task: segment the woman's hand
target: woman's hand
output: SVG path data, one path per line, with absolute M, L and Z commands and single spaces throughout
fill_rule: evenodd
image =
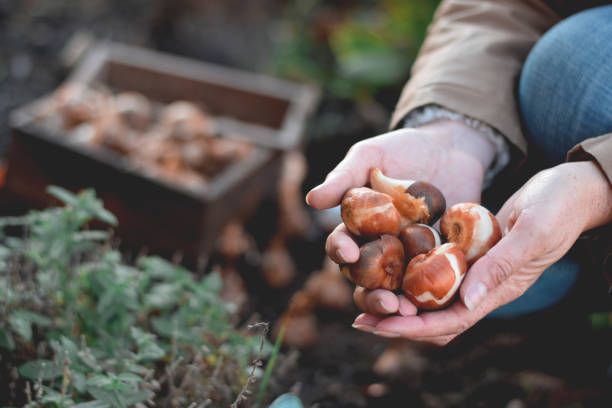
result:
M 479 202 L 484 173 L 494 158 L 494 148 L 489 140 L 477 131 L 461 122 L 445 120 L 433 123 L 414 129 L 401 129 L 357 143 L 349 151 L 343 161 L 327 176 L 326 180 L 307 195 L 307 201 L 313 208 L 324 209 L 338 205 L 346 191 L 351 188 L 364 186 L 368 180 L 371 167 L 379 167 L 385 175 L 396 178 L 428 181 L 438 187 L 446 197 L 448 206 L 462 201 Z M 365 291 L 359 288 L 355 291 L 355 300 L 361 309 L 383 314 L 399 312 L 403 314 L 416 314 L 416 309 L 403 296 L 399 297 L 387 290 Z M 359 248 L 342 223 L 327 237 L 326 252 L 336 263 L 353 263 L 359 259 Z
M 381 317 L 378 309 L 358 299 L 366 313 L 357 317 L 354 324 L 356 328 L 389 337 L 402 337 L 430 342 L 441 345 L 447 343 L 493 310 L 519 297 L 534 283 L 546 268 L 561 258 L 571 247 L 583 231 L 605 224 L 612 221 L 612 187 L 604 175 L 593 162 L 576 162 L 563 164 L 536 174 L 504 204 L 497 216 L 503 231 L 503 238 L 470 268 L 459 292 L 463 302 L 457 301 L 447 309 L 409 316 Z
M 460 122 L 452 121 L 440 121 L 414 129 L 401 129 L 359 142 L 350 149 L 346 156 L 328 175 L 323 183 L 309 192 L 306 198 L 307 203 L 317 209 L 325 209 L 339 205 L 344 194 L 351 188 L 364 186 L 368 182 L 370 169 L 374 167 L 380 168 L 385 175 L 396 178 L 427 181 L 439 188 L 446 198 L 447 206 L 466 201 L 479 202 L 484 173 L 493 159 L 494 149 L 488 139 L 475 130 Z M 339 263 L 356 262 L 360 253 L 355 242 L 348 234 L 342 223 L 329 236 L 326 249 L 329 256 Z

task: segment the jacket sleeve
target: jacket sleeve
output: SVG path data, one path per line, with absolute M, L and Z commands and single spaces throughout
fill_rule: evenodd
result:
M 567 157 L 569 161 L 592 160 L 596 161 L 608 179 L 612 186 L 612 132 L 601 136 L 588 139 L 573 147 L 568 153 Z
M 500 132 L 515 146 L 525 154 L 527 145 L 521 127 L 515 92 L 516 82 L 522 66 L 531 48 L 546 30 L 559 21 L 559 17 L 540 0 L 500 0 L 494 1 L 472 0 L 444 0 L 438 9 L 425 41 L 413 66 L 411 79 L 405 87 L 392 118 L 391 128 L 395 128 L 406 115 L 414 109 L 431 104 L 436 104 L 486 123 Z

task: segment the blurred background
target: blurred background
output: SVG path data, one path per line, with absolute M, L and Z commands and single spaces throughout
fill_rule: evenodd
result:
M 403 85 L 409 76 L 409 70 L 438 1 L 325 1 L 311 0 L 294 2 L 266 0 L 262 2 L 224 1 L 109 1 L 95 0 L 85 2 L 3 1 L 0 12 L 2 46 L 0 52 L 4 63 L 0 69 L 0 103 L 2 140 L 6 142 L 8 112 L 17 107 L 55 89 L 66 76 L 66 66 L 62 65 L 61 51 L 76 31 L 83 30 L 102 40 L 106 39 L 142 46 L 237 68 L 320 84 L 324 93 L 316 119 L 311 121 L 306 137 L 306 149 L 311 167 L 306 183 L 308 187 L 320 180 L 348 147 L 356 141 L 383 131 Z
M 310 104 L 300 117 L 300 140 L 291 146 L 269 148 L 269 172 L 250 180 L 261 185 L 261 194 L 231 196 L 233 201 L 254 201 L 240 218 L 223 215 L 224 221 L 213 234 L 185 238 L 188 242 L 206 239 L 206 255 L 201 263 L 184 256 L 183 240 L 161 242 L 161 253 L 176 264 L 183 263 L 200 275 L 217 271 L 223 279 L 223 298 L 236 305 L 231 322 L 239 327 L 256 318 L 271 323 L 270 343 L 279 337 L 280 321 L 285 323 L 280 354 L 267 388 L 266 401 L 290 391 L 301 397 L 305 407 L 379 407 L 402 406 L 427 407 L 574 407 L 607 406 L 612 400 L 611 316 L 583 302 L 585 289 L 593 282 L 579 282 L 573 294 L 551 310 L 518 320 L 484 321 L 443 350 L 405 341 L 388 341 L 349 328 L 357 311 L 352 304 L 352 288 L 341 278 L 336 266 L 324 260 L 324 243 L 330 220 L 305 208 L 303 194 L 319 183 L 355 142 L 385 131 L 392 111 L 439 1 L 382 0 L 378 1 L 330 0 L 94 0 L 80 1 L 0 0 L 0 154 L 9 171 L 22 171 L 3 193 L 2 215 L 21 213 L 44 204 L 21 187 L 41 171 L 47 175 L 31 185 L 62 184 L 52 171 L 10 162 L 10 112 L 58 89 L 83 60 L 86 52 L 108 41 L 145 48 L 226 67 L 311 85 Z M 191 211 L 198 211 L 197 194 L 172 187 L 171 177 L 160 186 L 142 187 L 148 200 L 171 203 L 178 196 Z M 129 211 L 120 194 L 110 195 L 107 185 L 101 183 L 102 197 L 116 211 L 122 225 L 121 211 Z M 143 243 L 126 240 L 116 244 L 128 261 L 137 262 Z M 0 393 L 12 396 L 0 403 L 24 403 L 24 395 L 8 384 Z M 231 167 L 247 156 L 229 146 Z M 294 88 L 262 92 L 290 99 Z M 38 154 L 51 155 L 56 151 L 43 144 L 35 148 Z M 5 360 L 0 377 L 8 383 L 10 367 Z M 239 133 L 264 132 L 258 127 L 238 127 Z M 248 92 L 264 89 L 267 81 L 247 86 Z M 214 117 L 221 116 L 214 106 L 203 106 Z M 142 229 L 148 218 L 132 224 L 131 229 Z M 24 144 L 16 157 L 27 157 L 29 150 Z M 96 161 L 117 160 L 116 156 L 99 156 Z M 211 218 L 203 218 L 203 229 L 213 225 Z M 195 222 L 187 217 L 176 228 Z M 245 104 L 246 115 L 257 107 Z M 259 141 L 252 139 L 252 149 L 259 149 Z M 90 128 L 79 128 L 86 139 Z M 171 222 L 173 212 L 165 214 Z

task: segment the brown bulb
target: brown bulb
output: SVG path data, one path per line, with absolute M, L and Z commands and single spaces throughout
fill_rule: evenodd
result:
M 152 120 L 153 111 L 150 101 L 142 94 L 135 92 L 122 92 L 115 97 L 115 105 L 116 113 L 120 116 L 122 120 L 128 127 L 141 131 L 145 131 L 149 126 Z
M 390 235 L 383 235 L 381 238 L 367 243 L 360 247 L 360 258 L 356 263 L 350 264 L 345 264 L 341 266 L 342 273 L 350 280 L 357 285 L 369 289 L 380 289 L 395 290 L 399 288 L 404 270 L 405 262 L 404 249 L 400 240 Z
M 210 119 L 202 111 L 198 106 L 193 103 L 185 101 L 175 101 L 165 106 L 162 111 L 160 120 L 161 126 L 169 132 L 170 137 L 178 141 L 187 141 L 202 137 L 206 137 L 210 134 L 211 124 Z
M 373 238 L 385 234 L 389 234 L 395 236 L 399 235 L 400 219 L 399 214 L 393 204 L 392 198 L 386 194 L 378 192 L 365 187 L 350 189 L 345 195 L 341 204 L 341 216 L 348 230 L 355 235 L 366 238 Z
M 464 253 L 468 263 L 472 264 L 482 256 L 501 239 L 501 230 L 498 222 L 494 215 L 484 207 L 475 203 L 460 203 L 454 205 L 447 210 L 441 219 L 440 226 L 442 234 L 448 242 L 456 243 Z
M 401 229 L 399 238 L 404 245 L 406 261 L 408 261 L 417 255 L 427 253 L 432 249 L 442 244 L 440 236 L 438 232 L 434 228 L 424 224 L 412 224 Z
M 261 264 L 261 273 L 268 286 L 275 289 L 285 288 L 293 281 L 297 274 L 297 268 L 289 252 L 283 239 L 276 236 L 262 255 Z
M 318 335 L 316 316 L 311 312 L 303 314 L 283 316 L 275 326 L 273 331 L 275 337 L 278 337 L 282 326 L 285 325 L 285 329 L 283 339 L 283 343 L 285 346 L 298 348 L 307 348 L 311 346 L 316 342 Z
M 420 309 L 432 310 L 447 306 L 452 300 L 458 290 L 467 270 L 467 264 L 462 251 L 456 244 L 447 243 L 430 251 L 426 254 L 418 255 L 409 262 L 403 279 L 402 288 L 405 294 L 412 303 Z
M 392 197 L 394 205 L 400 213 L 402 227 L 413 223 L 433 224 L 442 214 L 446 207 L 446 202 L 444 196 L 436 187 L 429 183 L 421 181 L 405 180 L 394 179 L 383 174 L 381 170 L 377 168 L 373 168 L 370 173 L 370 183 L 373 189 L 380 192 L 385 193 Z
M 311 295 L 317 306 L 324 308 L 331 309 L 345 310 L 350 308 L 353 302 L 353 292 L 348 282 L 339 274 L 337 265 L 333 262 L 333 269 L 329 267 L 325 266 L 321 270 L 313 272 L 309 277 L 304 286 L 307 292 Z

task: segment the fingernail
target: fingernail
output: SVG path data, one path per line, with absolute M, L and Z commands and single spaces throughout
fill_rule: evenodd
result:
M 352 324 L 352 327 L 358 330 L 370 333 L 375 331 L 375 327 L 369 325 L 359 324 Z
M 346 258 L 343 253 L 340 249 L 337 249 L 336 251 L 336 255 L 340 261 L 345 262 L 346 262 Z
M 310 195 L 317 190 L 322 187 L 324 183 L 320 184 L 311 189 L 307 194 L 305 198 L 306 203 L 309 205 L 310 205 Z
M 408 316 L 415 315 L 417 311 L 415 307 L 408 303 L 408 301 L 400 298 L 399 303 L 398 311 L 401 316 Z
M 386 313 L 391 313 L 395 311 L 387 305 L 386 305 L 382 299 L 381 299 L 376 302 L 381 310 Z
M 355 319 L 355 323 L 358 320 L 365 318 L 367 315 L 366 313 L 363 313 L 359 314 Z
M 391 338 L 395 338 L 400 337 L 400 334 L 398 333 L 382 331 L 374 331 L 374 334 L 379 336 Z
M 487 289 L 485 285 L 479 282 L 470 287 L 467 292 L 464 298 L 464 303 L 467 308 L 471 311 L 475 310 L 485 297 L 487 293 Z

